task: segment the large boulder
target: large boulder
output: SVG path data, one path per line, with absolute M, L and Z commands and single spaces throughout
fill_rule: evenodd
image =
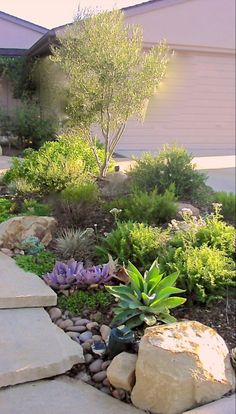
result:
M 192 321 L 184 321 L 177 323 L 147 328 L 140 344 L 138 358 L 136 366 L 136 382 L 131 395 L 132 403 L 139 408 L 160 414 L 179 414 L 186 410 L 217 399 L 235 388 L 235 377 L 230 361 L 229 351 L 223 339 L 212 329 L 198 322 Z
M 200 215 L 200 210 L 196 207 L 189 203 L 178 202 L 177 205 L 177 209 L 178 213 L 177 214 L 177 218 L 178 220 L 182 220 L 183 218 L 183 214 L 186 213 L 187 213 L 192 216 L 199 217 Z
M 52 239 L 52 235 L 55 229 L 57 224 L 56 220 L 52 217 L 26 216 L 18 216 L 10 219 L 0 224 L 0 246 L 9 249 L 13 249 L 17 247 L 23 240 L 30 236 L 36 236 L 46 247 Z

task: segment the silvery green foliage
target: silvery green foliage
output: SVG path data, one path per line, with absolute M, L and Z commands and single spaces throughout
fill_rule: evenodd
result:
M 71 259 L 71 258 L 75 259 L 84 260 L 89 257 L 93 247 L 94 241 L 94 230 L 91 228 L 87 228 L 86 230 L 72 229 L 66 229 L 62 231 L 60 236 L 56 240 L 56 249 L 61 256 L 65 259 Z
M 35 236 L 29 236 L 20 243 L 19 248 L 25 252 L 25 254 L 31 255 L 35 255 L 43 251 L 45 248 L 44 244 L 40 242 L 39 238 Z
M 57 262 L 52 272 L 46 274 L 43 278 L 46 283 L 50 286 L 55 289 L 61 290 L 80 287 L 85 287 L 96 284 L 97 285 L 105 284 L 109 282 L 113 275 L 113 269 L 110 263 L 102 265 L 94 266 L 89 268 L 85 268 L 82 262 L 78 262 L 72 259 L 66 263 L 61 262 Z

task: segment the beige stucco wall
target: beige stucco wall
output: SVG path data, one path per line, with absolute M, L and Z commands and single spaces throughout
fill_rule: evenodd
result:
M 14 23 L 0 18 L 0 48 L 26 49 L 32 46 L 42 35 L 42 33 L 36 31 Z
M 233 55 L 212 53 L 177 51 L 172 59 L 168 72 L 167 77 L 162 83 L 157 94 L 150 101 L 143 124 L 133 120 L 129 121 L 126 131 L 117 148 L 119 152 L 126 155 L 138 154 L 143 151 L 155 151 L 165 143 L 183 145 L 196 155 L 223 155 L 234 154 L 235 150 L 235 61 Z

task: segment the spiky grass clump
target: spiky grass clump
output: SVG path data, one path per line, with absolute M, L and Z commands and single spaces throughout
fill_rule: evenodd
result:
M 91 255 L 93 251 L 94 241 L 94 230 L 91 228 L 87 228 L 86 230 L 74 229 L 64 229 L 56 240 L 56 250 L 63 258 L 67 260 L 72 258 L 76 260 L 84 261 L 88 259 Z

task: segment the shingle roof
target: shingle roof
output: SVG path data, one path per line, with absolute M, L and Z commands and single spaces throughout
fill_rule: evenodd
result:
M 47 28 L 43 27 L 25 20 L 9 14 L 2 11 L 0 11 L 0 19 L 3 19 L 11 22 L 25 27 L 33 30 L 43 34 L 47 32 L 48 30 Z

